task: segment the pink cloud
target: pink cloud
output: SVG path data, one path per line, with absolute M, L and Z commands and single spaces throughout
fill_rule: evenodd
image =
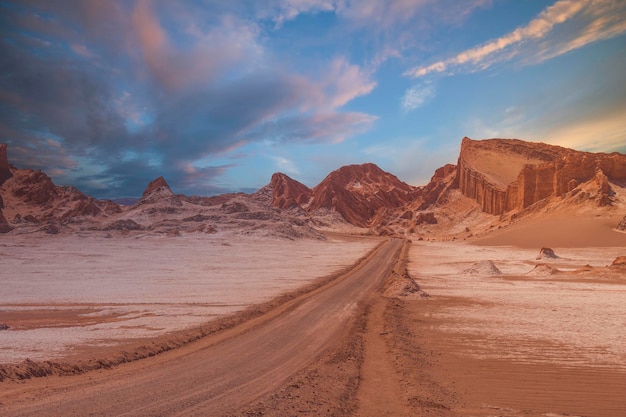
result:
M 464 51 L 450 58 L 425 66 L 418 66 L 407 70 L 404 74 L 415 79 L 433 73 L 483 70 L 498 62 L 506 61 L 520 54 L 518 50 L 525 49 L 530 62 L 542 61 L 562 54 L 596 41 L 620 35 L 626 31 L 626 24 L 622 17 L 626 9 L 623 3 L 606 0 L 582 0 L 578 1 L 560 0 L 542 11 L 538 16 L 527 24 L 503 36 L 476 47 Z M 553 34 L 555 27 L 575 20 L 577 24 L 557 36 Z

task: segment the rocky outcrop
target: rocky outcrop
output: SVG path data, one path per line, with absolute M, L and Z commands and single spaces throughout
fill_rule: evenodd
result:
M 157 193 L 164 193 L 173 194 L 168 184 L 162 176 L 160 176 L 149 183 L 142 195 L 142 197 L 146 197 L 152 194 Z
M 172 192 L 168 184 L 164 178 L 161 176 L 150 182 L 144 191 L 140 200 L 133 207 L 149 204 L 150 206 L 155 204 L 172 207 L 178 207 L 182 206 L 181 199 Z
M 14 229 L 9 225 L 9 224 L 5 217 L 3 215 L 1 211 L 0 212 L 0 234 L 5 234 L 9 232 Z
M 625 231 L 626 233 L 626 214 L 624 217 L 617 226 L 617 230 L 621 231 Z
M 539 143 L 533 143 L 512 139 L 495 139 L 476 141 L 465 137 L 462 142 L 457 168 L 455 183 L 464 195 L 477 201 L 484 212 L 497 215 L 514 210 L 520 210 L 549 197 L 563 197 L 581 184 L 592 180 L 598 183 L 597 205 L 610 205 L 610 182 L 624 183 L 626 179 L 626 155 L 615 153 L 610 154 L 581 152 L 556 146 Z
M 7 144 L 0 144 L 0 186 L 8 179 L 12 177 L 12 175 L 8 161 L 7 154 Z
M 539 253 L 537 257 L 536 258 L 537 260 L 544 259 L 557 259 L 559 258 L 555 253 L 553 249 L 545 247 L 541 248 Z
M 421 200 L 417 210 L 423 210 L 437 203 L 445 192 L 453 184 L 457 170 L 456 166 L 452 164 L 446 164 L 446 165 L 436 170 L 429 183 L 420 190 L 420 194 Z
M 44 172 L 37 170 L 20 170 L 20 173 L 12 178 L 11 185 L 11 191 L 14 197 L 25 203 L 39 206 L 51 203 L 60 195 L 59 191 L 50 178 Z
M 613 269 L 617 269 L 626 271 L 626 256 L 618 256 L 612 263 L 610 267 Z
M 419 195 L 417 189 L 401 181 L 393 175 L 384 171 L 374 164 L 369 163 L 361 165 L 349 165 L 334 171 L 312 190 L 312 198 L 307 208 L 310 212 L 320 209 L 331 209 L 336 211 L 347 221 L 355 226 L 367 227 L 372 225 L 372 220 L 381 216 L 376 216 L 386 210 L 399 208 L 414 200 Z
M 305 185 L 281 173 L 275 173 L 272 176 L 269 186 L 272 192 L 272 199 L 271 204 L 275 207 L 282 209 L 289 209 L 306 205 L 312 197 L 312 191 Z

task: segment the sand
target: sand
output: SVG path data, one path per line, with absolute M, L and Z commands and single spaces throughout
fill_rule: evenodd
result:
M 356 305 L 349 303 L 340 318 L 351 317 L 349 324 L 324 349 L 293 367 L 281 368 L 283 381 L 274 381 L 270 391 L 227 415 L 306 415 L 401 416 L 405 415 L 539 417 L 626 415 L 626 272 L 608 267 L 617 256 L 626 255 L 626 248 L 602 238 L 614 232 L 607 226 L 582 225 L 587 235 L 571 234 L 565 245 L 551 245 L 558 258 L 536 259 L 542 246 L 558 242 L 559 222 L 513 227 L 500 232 L 501 244 L 488 247 L 483 239 L 464 242 L 414 242 L 403 252 L 408 258 L 398 263 L 387 282 Z M 2 299 L 0 318 L 15 327 L 1 334 L 38 335 L 48 358 L 56 345 L 62 357 L 77 346 L 91 345 L 94 357 L 105 351 L 105 343 L 120 343 L 128 337 L 147 337 L 208 320 L 286 290 L 298 288 L 347 265 L 378 244 L 380 240 L 329 234 L 330 241 L 292 241 L 215 236 L 199 239 L 83 239 L 79 237 L 2 243 L 0 255 L 14 271 L 28 271 L 38 284 L 22 292 L 19 280 L 3 274 L 3 282 L 12 283 L 11 303 Z M 8 404 L 23 404 L 27 395 L 45 401 L 48 390 L 62 400 L 65 387 L 97 386 L 99 379 L 115 381 L 117 373 L 135 375 L 134 368 L 158 371 L 172 357 L 168 354 L 77 376 L 36 378 L 45 381 L 4 381 Z M 261 315 L 227 330 L 207 336 L 199 345 L 222 347 L 218 340 L 230 340 L 229 332 L 245 335 L 257 319 L 270 325 L 263 332 L 273 332 L 272 319 L 292 309 L 287 305 L 277 304 Z M 194 342 L 170 353 L 178 358 L 200 349 Z M 189 356 L 190 369 L 206 360 L 206 355 Z M 32 353 L 24 337 L 13 351 Z M 325 334 L 325 326 L 311 326 L 306 335 Z M 81 337 L 56 344 L 60 334 L 70 335 L 76 332 Z M 193 408 L 180 408 L 182 415 L 192 413 Z M 67 274 L 68 258 L 75 274 Z M 34 262 L 23 254 L 36 253 Z M 594 242 L 607 242 L 606 246 L 592 246 Z M 209 293 L 223 298 L 206 299 Z M 88 336 L 100 332 L 98 339 Z
M 455 415 L 553 416 L 570 415 L 613 416 L 626 413 L 626 312 L 626 271 L 611 271 L 604 268 L 625 251 L 624 247 L 553 247 L 559 258 L 550 260 L 536 260 L 540 248 L 526 249 L 509 246 L 494 247 L 470 245 L 462 243 L 420 243 L 412 246 L 409 270 L 415 279 L 431 298 L 420 304 L 404 304 L 398 310 L 398 319 L 416 323 L 411 330 L 420 336 L 418 343 L 422 351 L 436 352 L 435 364 L 429 368 L 436 385 L 450 390 L 459 396 L 458 401 L 446 403 Z M 467 273 L 471 266 L 490 259 L 501 271 L 502 275 Z M 552 275 L 537 275 L 527 274 L 541 261 L 562 272 Z M 586 265 L 592 265 L 591 272 L 581 273 L 573 272 Z
M 4 237 L 0 243 L 0 251 L 2 294 L 0 298 L 0 322 L 10 327 L 0 333 L 0 363 L 15 363 L 25 359 L 38 360 L 56 359 L 76 353 L 78 349 L 113 345 L 127 339 L 155 337 L 172 331 L 194 326 L 268 300 L 284 292 L 292 290 L 351 265 L 379 242 L 375 239 L 341 240 L 334 238 L 324 241 L 302 239 L 295 241 L 218 234 L 172 238 L 148 237 L 137 239 L 68 236 L 47 238 L 22 236 Z

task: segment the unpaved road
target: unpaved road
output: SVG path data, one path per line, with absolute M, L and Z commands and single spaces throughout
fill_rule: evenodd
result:
M 322 287 L 287 303 L 267 314 L 244 324 L 155 357 L 110 369 L 69 377 L 46 377 L 20 384 L 5 384 L 0 395 L 0 414 L 9 416 L 217 416 L 235 413 L 275 390 L 322 355 L 354 323 L 358 304 L 382 284 L 399 256 L 402 245 L 401 240 L 388 240 L 350 272 Z

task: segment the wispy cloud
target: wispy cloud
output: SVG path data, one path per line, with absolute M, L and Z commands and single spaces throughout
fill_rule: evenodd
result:
M 464 51 L 450 58 L 424 66 L 415 66 L 403 74 L 413 78 L 418 78 L 434 73 L 442 73 L 451 74 L 484 70 L 495 64 L 519 57 L 525 62 L 534 63 L 555 57 L 593 42 L 617 36 L 626 32 L 626 22 L 623 17 L 626 12 L 626 3 L 612 0 L 560 0 L 543 11 L 527 25 L 518 28 L 503 36 L 476 47 Z M 566 25 L 564 30 L 556 31 L 557 27 Z
M 412 111 L 422 106 L 427 102 L 433 98 L 435 94 L 435 89 L 433 85 L 428 82 L 417 84 L 411 87 L 406 91 L 404 96 L 402 100 L 401 107 L 404 112 Z
M 281 172 L 291 175 L 300 175 L 301 173 L 299 169 L 298 169 L 293 161 L 281 156 L 275 155 L 270 157 L 275 161 L 277 169 Z

